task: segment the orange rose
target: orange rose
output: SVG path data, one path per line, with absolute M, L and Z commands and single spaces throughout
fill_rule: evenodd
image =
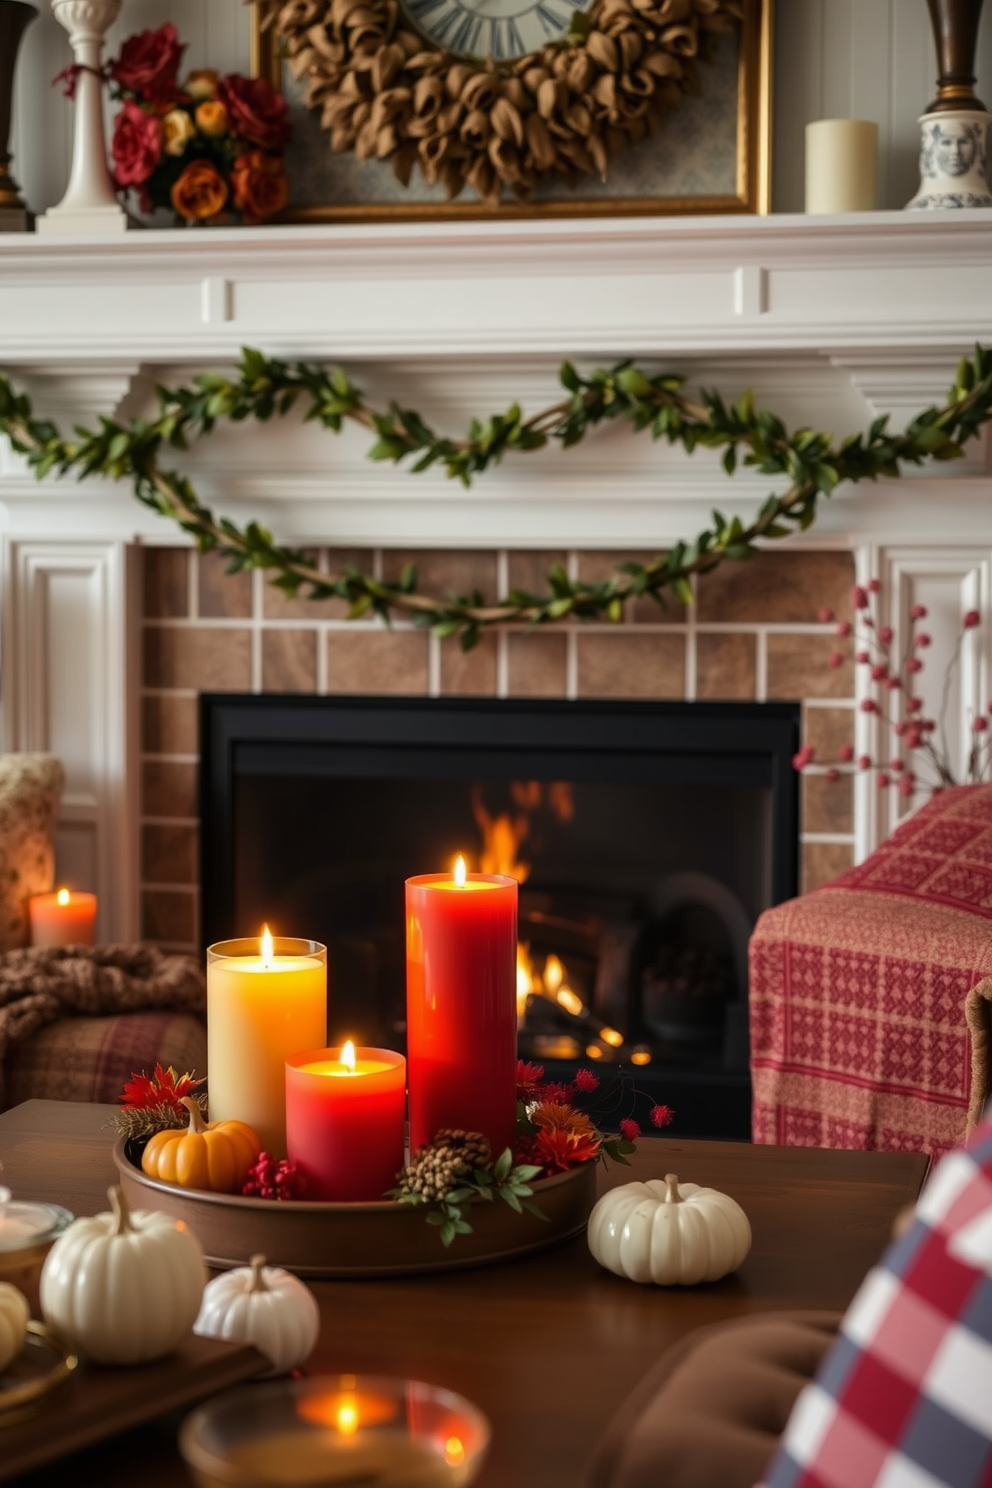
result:
M 174 210 L 188 221 L 206 221 L 219 213 L 227 201 L 228 187 L 212 164 L 205 161 L 194 161 L 189 164 L 172 187 L 171 200 Z
M 197 127 L 204 135 L 216 137 L 225 134 L 229 128 L 229 117 L 228 112 L 224 104 L 215 100 L 207 100 L 199 104 L 195 111 L 195 120 Z
M 288 196 L 288 187 L 282 161 L 259 150 L 251 150 L 240 155 L 234 163 L 231 176 L 234 193 L 233 205 L 242 213 L 246 223 L 257 223 L 271 216 L 285 206 Z

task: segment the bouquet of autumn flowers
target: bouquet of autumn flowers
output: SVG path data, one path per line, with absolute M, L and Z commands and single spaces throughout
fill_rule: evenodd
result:
M 121 191 L 135 190 L 141 211 L 167 206 L 188 223 L 206 224 L 236 216 L 247 225 L 261 222 L 284 207 L 288 193 L 283 156 L 289 133 L 286 102 L 265 80 L 201 69 L 190 71 L 180 85 L 179 74 L 184 49 L 171 22 L 128 38 L 103 70 L 113 95 L 124 102 L 114 121 L 111 149 L 114 180 Z

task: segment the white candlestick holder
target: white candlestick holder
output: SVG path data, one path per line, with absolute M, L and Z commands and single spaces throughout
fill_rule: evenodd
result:
M 104 36 L 120 12 L 122 0 L 52 0 L 52 10 L 59 23 L 68 31 L 74 59 L 79 69 L 75 99 L 73 154 L 68 186 L 62 201 L 37 219 L 36 230 L 43 235 L 113 237 L 127 229 L 127 215 L 118 201 L 108 167 L 103 112 L 102 85 L 99 73 Z

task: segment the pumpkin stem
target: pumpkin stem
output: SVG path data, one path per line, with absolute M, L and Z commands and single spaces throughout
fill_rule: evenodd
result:
M 133 1228 L 128 1204 L 121 1186 L 115 1185 L 108 1190 L 108 1196 L 116 1223 L 113 1232 L 115 1236 L 126 1234 L 131 1232 Z
M 249 1295 L 270 1290 L 264 1278 L 263 1269 L 266 1263 L 266 1257 L 260 1253 L 250 1257 L 250 1263 L 252 1274 L 252 1280 L 249 1290 Z
M 181 1103 L 186 1107 L 190 1114 L 189 1133 L 200 1134 L 204 1133 L 208 1128 L 203 1119 L 199 1102 L 192 1096 L 182 1097 Z
M 680 1196 L 677 1175 L 671 1174 L 666 1174 L 665 1179 L 667 1187 L 667 1192 L 665 1201 L 669 1203 L 678 1203 L 682 1202 Z

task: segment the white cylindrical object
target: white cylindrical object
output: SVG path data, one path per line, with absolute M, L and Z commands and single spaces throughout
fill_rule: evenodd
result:
M 878 125 L 871 121 L 847 119 L 825 119 L 806 124 L 805 211 L 811 214 L 823 214 L 875 210 L 877 203 Z

